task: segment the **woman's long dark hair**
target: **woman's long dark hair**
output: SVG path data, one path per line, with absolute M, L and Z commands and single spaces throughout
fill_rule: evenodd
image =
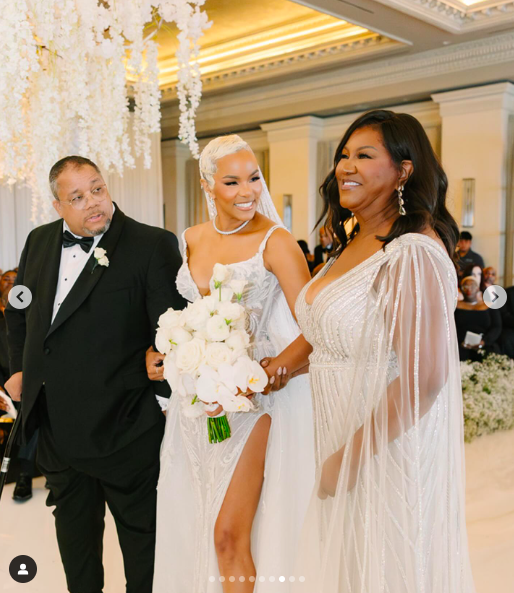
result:
M 459 235 L 458 225 L 445 206 L 448 183 L 447 177 L 432 148 L 426 133 L 418 120 L 411 115 L 384 110 L 374 110 L 362 115 L 348 128 L 336 150 L 334 158 L 334 166 L 319 189 L 325 205 L 318 223 L 326 218 L 325 225 L 332 229 L 337 239 L 336 250 L 339 254 L 359 231 L 358 223 L 350 233 L 346 233 L 345 224 L 352 216 L 352 212 L 340 205 L 339 189 L 335 173 L 336 167 L 341 159 L 343 150 L 352 134 L 359 129 L 371 127 L 381 133 L 384 145 L 391 157 L 394 164 L 400 169 L 402 161 L 409 160 L 413 162 L 413 171 L 405 185 L 403 195 L 405 205 L 406 215 L 398 217 L 393 224 L 388 235 L 377 237 L 385 246 L 394 239 L 407 233 L 424 231 L 428 227 L 434 229 L 444 243 L 450 257 L 455 261 L 455 250 Z M 391 197 L 391 201 L 399 201 L 396 190 Z

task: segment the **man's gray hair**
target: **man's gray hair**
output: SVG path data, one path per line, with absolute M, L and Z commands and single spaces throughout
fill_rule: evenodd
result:
M 247 150 L 253 153 L 249 145 L 239 136 L 234 134 L 232 135 L 220 136 L 210 141 L 201 153 L 199 164 L 201 178 L 204 179 L 211 188 L 214 186 L 214 175 L 217 170 L 217 161 L 224 157 L 238 152 L 242 150 Z
M 83 166 L 88 165 L 95 169 L 97 173 L 101 174 L 99 167 L 92 161 L 85 157 L 74 155 L 63 158 L 55 163 L 52 167 L 49 174 L 49 180 L 51 191 L 55 199 L 59 200 L 57 192 L 57 180 L 59 176 L 68 166 L 72 166 L 76 168 L 79 168 Z

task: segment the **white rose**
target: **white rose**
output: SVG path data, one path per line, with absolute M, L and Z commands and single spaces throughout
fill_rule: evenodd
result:
M 185 328 L 181 327 L 175 327 L 167 330 L 170 342 L 172 347 L 191 341 L 193 337 L 190 332 L 188 332 Z
M 165 328 L 159 328 L 156 333 L 156 337 L 155 342 L 157 349 L 160 353 L 167 355 L 169 354 L 172 348 L 169 335 L 169 330 Z
M 108 267 L 109 266 L 109 262 L 108 258 L 104 256 L 99 259 L 98 260 L 98 264 L 102 266 Z
M 207 308 L 202 298 L 189 305 L 183 313 L 183 321 L 188 327 L 194 330 L 198 330 L 203 329 L 207 321 L 210 317 L 210 313 Z
M 221 364 L 231 364 L 234 360 L 234 352 L 229 347 L 224 344 L 219 342 L 208 344 L 206 348 L 205 359 L 206 364 L 215 369 L 218 370 Z
M 158 326 L 162 328 L 169 329 L 182 325 L 182 312 L 174 310 L 173 308 L 169 308 L 168 310 L 159 317 Z
M 232 330 L 229 337 L 224 343 L 235 352 L 243 353 L 248 347 L 250 342 L 250 338 L 248 334 L 244 331 L 240 330 Z
M 219 315 L 214 315 L 207 321 L 206 328 L 206 332 L 209 338 L 209 341 L 216 342 L 221 342 L 228 338 L 230 334 L 230 328 L 227 324 L 224 318 Z
M 198 369 L 203 362 L 205 354 L 205 349 L 206 345 L 204 341 L 196 338 L 181 344 L 176 348 L 176 365 L 181 372 L 193 375 L 197 373 Z
M 99 260 L 104 257 L 105 257 L 107 252 L 106 251 L 105 249 L 97 247 L 94 251 L 94 255 L 95 259 Z
M 239 280 L 233 279 L 230 283 L 230 287 L 234 292 L 238 300 L 241 300 L 243 293 L 245 288 L 248 283 L 246 280 Z
M 237 303 L 225 302 L 221 302 L 217 313 L 227 321 L 231 323 L 236 322 L 244 314 L 244 310 L 242 306 Z
M 230 279 L 231 273 L 230 269 L 226 266 L 218 263 L 214 267 L 213 272 L 212 281 L 217 289 L 218 287 L 225 283 Z

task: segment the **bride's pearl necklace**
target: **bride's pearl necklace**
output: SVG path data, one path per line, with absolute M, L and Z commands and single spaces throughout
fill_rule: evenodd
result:
M 216 220 L 214 219 L 212 220 L 213 226 L 216 232 L 222 235 L 230 235 L 234 234 L 238 232 L 244 228 L 249 224 L 250 220 L 248 220 L 243 223 L 238 227 L 235 229 L 231 231 L 221 231 L 216 225 Z

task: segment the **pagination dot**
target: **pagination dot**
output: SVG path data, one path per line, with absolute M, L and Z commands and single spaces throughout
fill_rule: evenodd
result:
M 279 579 L 280 582 L 285 582 L 285 580 L 286 580 L 284 576 L 280 576 Z
M 304 576 L 300 576 L 299 579 L 299 581 L 303 583 L 306 580 Z
M 294 576 L 290 576 L 289 579 L 289 580 L 291 583 L 295 582 L 295 578 Z
M 210 576 L 209 579 L 209 581 L 212 582 L 210 583 L 215 582 L 215 580 L 216 580 L 214 576 Z

